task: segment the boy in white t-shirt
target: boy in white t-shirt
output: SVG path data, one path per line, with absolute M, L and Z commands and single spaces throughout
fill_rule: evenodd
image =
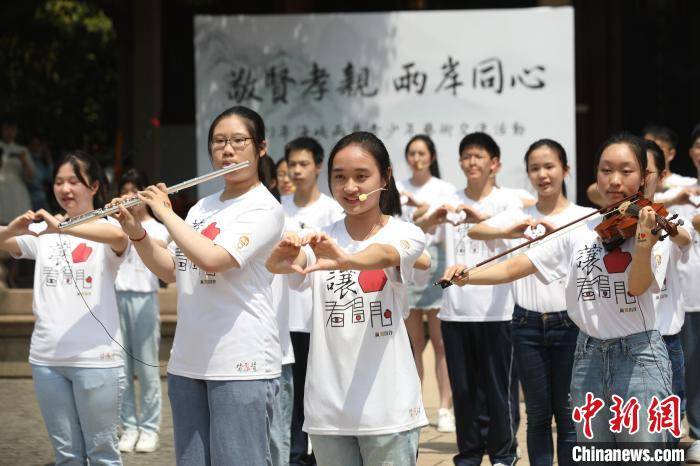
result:
M 685 381 L 686 413 L 690 436 L 694 441 L 686 453 L 686 462 L 700 462 L 700 373 L 697 369 L 700 365 L 700 288 L 698 284 L 698 277 L 700 273 L 700 220 L 700 207 L 697 202 L 697 198 L 689 198 L 684 204 L 671 207 L 670 210 L 693 222 L 692 241 L 688 262 L 679 264 L 680 283 L 682 292 L 682 306 L 685 314 L 683 326 L 680 333 L 685 361 Z M 689 155 L 699 175 L 693 188 L 700 189 L 700 124 L 695 127 L 691 133 Z
M 479 463 L 485 451 L 493 463 L 511 464 L 516 458 L 517 441 L 515 436 L 519 422 L 518 379 L 514 369 L 513 350 L 510 335 L 510 322 L 514 306 L 510 285 L 475 287 L 452 287 L 444 291 L 442 308 L 439 314 L 453 398 L 459 454 L 455 458 L 455 464 Z M 460 165 L 467 179 L 466 188 L 456 192 L 451 204 L 453 209 L 466 212 L 464 222 L 445 223 L 443 227 L 447 266 L 464 262 L 473 265 L 508 248 L 508 241 L 499 239 L 486 241 L 473 240 L 467 235 L 471 225 L 508 209 L 523 207 L 517 196 L 508 195 L 495 186 L 494 172 L 499 165 L 500 148 L 488 134 L 476 132 L 464 137 L 459 146 Z M 447 206 L 436 210 L 428 224 L 445 220 Z M 488 437 L 483 437 L 479 417 L 488 417 Z
M 281 203 L 286 215 L 300 225 L 302 229 L 313 230 L 325 227 L 344 217 L 344 212 L 336 201 L 319 190 L 317 181 L 324 161 L 324 150 L 315 139 L 308 137 L 298 137 L 285 145 L 285 155 L 288 174 L 295 188 L 292 195 L 282 196 Z M 294 388 L 295 392 L 294 397 L 290 454 L 290 465 L 314 463 L 313 457 L 308 455 L 308 435 L 301 430 L 304 422 L 304 410 L 303 403 L 311 325 L 311 293 L 309 289 L 302 291 L 290 290 L 290 333 L 294 350 L 295 363 L 293 367 Z

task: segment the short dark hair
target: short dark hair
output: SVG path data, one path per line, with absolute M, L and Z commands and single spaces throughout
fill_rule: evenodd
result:
M 315 165 L 320 166 L 324 160 L 324 150 L 318 141 L 311 137 L 299 137 L 285 144 L 284 153 L 284 158 L 288 161 L 290 153 L 294 151 L 305 150 L 311 152 Z
M 700 137 L 700 124 L 699 124 L 694 127 L 694 128 L 691 133 L 690 141 L 690 145 L 693 145 Z
M 263 185 L 264 185 L 279 202 L 280 199 L 280 193 L 277 186 L 276 169 L 276 164 L 268 155 L 260 158 L 258 165 L 258 176 Z
M 664 154 L 661 148 L 654 141 L 648 140 L 644 140 L 644 147 L 646 151 L 651 153 L 655 164 L 659 172 L 665 170 L 665 159 Z
M 131 183 L 135 186 L 137 190 L 143 190 L 150 184 L 146 173 L 136 168 L 131 168 L 124 172 L 121 176 L 118 183 L 117 192 L 120 193 L 123 188 L 127 183 Z
M 493 138 L 489 135 L 483 132 L 475 132 L 465 135 L 460 142 L 458 155 L 461 155 L 464 150 L 469 147 L 477 147 L 483 149 L 489 154 L 491 158 L 500 158 L 500 148 Z
M 676 133 L 671 129 L 665 126 L 650 123 L 644 126 L 643 132 L 643 136 L 649 135 L 656 139 L 663 141 L 667 143 L 674 149 L 677 147 L 678 141 L 678 137 Z

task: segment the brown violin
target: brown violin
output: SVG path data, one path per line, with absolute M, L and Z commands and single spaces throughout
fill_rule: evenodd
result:
M 656 227 L 651 231 L 655 236 L 663 229 L 667 234 L 660 236 L 659 241 L 663 240 L 669 236 L 676 236 L 678 232 L 678 225 L 684 224 L 682 219 L 677 220 L 677 213 L 667 219 L 668 213 L 663 203 L 655 203 L 643 197 L 642 193 L 637 193 L 635 198 L 621 203 L 616 209 L 609 213 L 595 229 L 600 237 L 605 249 L 609 251 L 619 247 L 625 240 L 634 236 L 636 232 L 640 209 L 650 205 L 656 214 Z

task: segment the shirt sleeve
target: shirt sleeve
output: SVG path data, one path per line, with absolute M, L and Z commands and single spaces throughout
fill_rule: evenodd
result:
M 547 284 L 567 276 L 570 268 L 570 233 L 545 242 L 538 243 L 533 247 L 525 252 L 525 254 L 533 264 L 537 270 L 536 276 L 543 282 Z
M 484 221 L 484 224 L 496 228 L 504 228 L 509 227 L 527 218 L 527 215 L 520 209 L 510 208 L 500 212 L 489 218 Z
M 269 252 L 281 238 L 284 226 L 284 215 L 281 207 L 275 208 L 266 205 L 258 207 L 254 207 L 247 211 L 242 213 L 223 225 L 221 233 L 214 239 L 214 244 L 222 247 L 234 258 L 241 268 L 245 267 L 248 261 L 257 254 Z
M 400 222 L 400 224 L 395 230 L 391 232 L 390 237 L 387 241 L 381 241 L 382 244 L 386 244 L 395 248 L 399 255 L 400 259 L 399 271 L 398 276 L 389 272 L 388 276 L 390 279 L 394 276 L 395 281 L 405 284 L 411 282 L 414 276 L 413 267 L 425 248 L 426 242 L 426 236 L 422 230 L 414 225 L 406 222 Z
M 152 222 L 154 223 L 149 224 L 147 230 L 146 228 L 147 233 L 157 240 L 161 241 L 167 245 L 170 243 L 170 236 L 168 230 L 161 224 L 157 222 Z
M 17 259 L 28 259 L 35 260 L 38 254 L 39 242 L 39 238 L 35 236 L 29 235 L 21 235 L 21 236 L 14 237 L 21 251 L 20 255 L 11 255 Z

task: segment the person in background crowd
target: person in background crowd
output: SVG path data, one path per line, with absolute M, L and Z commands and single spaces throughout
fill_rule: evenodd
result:
M 442 291 L 432 285 L 441 275 L 445 267 L 445 256 L 444 249 L 437 239 L 434 228 L 428 232 L 426 249 L 432 258 L 430 276 L 429 280 L 423 286 L 409 285 L 409 304 L 411 311 L 405 323 L 411 340 L 413 352 L 420 379 L 423 380 L 423 353 L 426 346 L 424 315 L 427 317 L 428 331 L 435 355 L 435 371 L 439 394 L 439 404 L 437 424 L 437 430 L 441 432 L 455 432 L 454 416 L 451 409 L 452 399 L 439 318 L 437 316 L 442 304 Z M 420 223 L 421 219 L 431 213 L 431 208 L 435 208 L 454 195 L 456 188 L 451 184 L 440 179 L 436 148 L 431 138 L 426 135 L 416 135 L 408 141 L 405 151 L 405 158 L 413 175 L 402 182 L 397 182 L 397 188 L 406 202 L 402 207 L 402 218 L 406 221 Z
M 161 396 L 160 371 L 156 363 L 159 359 L 160 327 L 160 317 L 158 299 L 159 282 L 157 277 L 144 265 L 135 249 L 131 249 L 119 269 L 115 284 L 123 341 L 126 350 L 125 361 L 126 388 L 123 397 L 121 411 L 121 421 L 122 433 L 119 443 L 119 449 L 123 452 L 135 451 L 144 453 L 153 452 L 158 448 L 161 412 Z M 169 243 L 169 235 L 167 229 L 154 219 L 146 205 L 141 203 L 130 210 L 136 220 L 140 222 L 147 234 L 163 248 Z M 126 171 L 119 180 L 118 191 L 121 196 L 133 197 L 149 185 L 146 174 L 133 168 Z M 139 379 L 139 401 L 137 410 L 134 376 Z

